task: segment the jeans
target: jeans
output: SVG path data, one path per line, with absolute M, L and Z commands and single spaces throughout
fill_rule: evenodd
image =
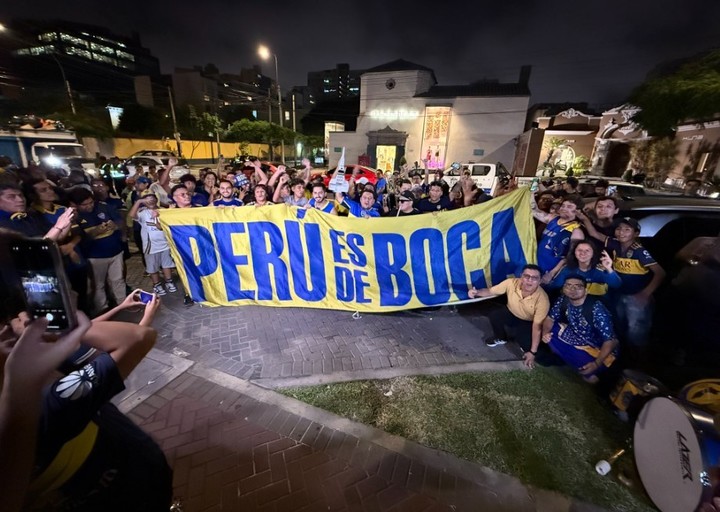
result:
M 652 325 L 652 319 L 654 307 L 652 300 L 646 303 L 642 304 L 633 295 L 619 295 L 616 304 L 616 317 L 617 323 L 616 330 L 620 340 L 631 346 L 640 348 L 647 346 L 649 333 Z

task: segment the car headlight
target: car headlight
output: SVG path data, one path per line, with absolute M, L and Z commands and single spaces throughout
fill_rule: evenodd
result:
M 62 166 L 62 162 L 58 157 L 51 155 L 45 158 L 45 164 L 51 167 L 60 167 Z

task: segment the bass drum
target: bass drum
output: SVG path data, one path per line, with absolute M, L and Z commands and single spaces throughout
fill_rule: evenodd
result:
M 666 396 L 670 395 L 669 389 L 657 379 L 638 371 L 629 369 L 625 369 L 617 383 L 615 388 L 610 395 L 610 400 L 613 406 L 617 411 L 619 417 L 625 421 L 629 418 L 635 418 L 645 403 L 651 398 L 655 396 Z
M 692 512 L 705 503 L 711 504 L 714 498 L 720 497 L 720 435 L 714 426 L 711 414 L 673 398 L 657 397 L 649 400 L 642 409 L 635 424 L 633 441 L 636 466 L 645 489 L 656 506 L 663 512 Z

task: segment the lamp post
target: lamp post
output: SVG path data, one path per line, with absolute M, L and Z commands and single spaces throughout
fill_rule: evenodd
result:
M 279 80 L 278 63 L 277 55 L 269 50 L 269 48 L 261 44 L 258 48 L 258 55 L 264 60 L 270 59 L 271 54 L 274 59 L 275 69 L 275 76 L 277 89 L 278 103 L 279 124 L 282 129 L 283 125 L 283 119 L 282 106 L 281 89 Z M 285 163 L 285 157 L 284 140 L 281 140 L 281 148 L 282 162 Z

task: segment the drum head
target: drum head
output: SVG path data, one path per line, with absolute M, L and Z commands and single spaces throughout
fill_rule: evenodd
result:
M 702 455 L 698 438 L 692 423 L 686 412 L 679 403 L 664 397 L 657 397 L 648 401 L 641 411 L 635 424 L 633 444 L 637 468 L 645 489 L 657 507 L 664 512 L 685 512 L 695 510 L 699 505 L 703 488 L 699 478 L 703 468 Z

